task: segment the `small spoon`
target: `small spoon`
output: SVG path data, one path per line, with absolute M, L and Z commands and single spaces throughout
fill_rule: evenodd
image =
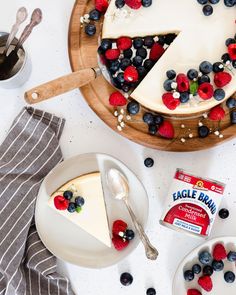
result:
M 3 62 L 6 57 L 8 50 L 19 29 L 20 25 L 25 21 L 28 15 L 27 11 L 25 7 L 22 7 L 18 9 L 16 16 L 16 21 L 14 25 L 13 25 L 10 33 L 7 40 L 4 51 L 0 56 L 0 64 Z
M 110 190 L 114 198 L 117 200 L 123 201 L 132 219 L 134 225 L 140 237 L 141 241 L 145 247 L 146 257 L 151 260 L 156 260 L 158 255 L 159 254 L 157 250 L 150 242 L 144 230 L 144 229 L 137 219 L 130 205 L 128 196 L 129 192 L 129 188 L 127 179 L 117 170 L 113 168 L 107 172 L 107 183 Z

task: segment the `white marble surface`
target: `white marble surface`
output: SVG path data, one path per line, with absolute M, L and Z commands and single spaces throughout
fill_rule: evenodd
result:
M 145 294 L 147 287 L 154 286 L 158 295 L 171 295 L 172 278 L 181 259 L 194 247 L 198 245 L 203 241 L 161 227 L 158 222 L 163 209 L 163 203 L 174 172 L 177 167 L 181 167 L 193 171 L 198 174 L 220 180 L 227 183 L 224 201 L 224 205 L 230 208 L 231 217 L 226 221 L 217 220 L 213 231 L 212 236 L 227 235 L 236 235 L 235 219 L 236 213 L 236 190 L 235 181 L 236 177 L 235 158 L 235 151 L 236 139 L 210 150 L 183 154 L 163 152 L 149 149 L 131 142 L 110 130 L 92 111 L 83 99 L 78 90 L 71 92 L 44 103 L 40 103 L 37 107 L 66 118 L 66 124 L 61 141 L 61 146 L 65 158 L 79 153 L 90 152 L 102 152 L 110 154 L 125 162 L 142 180 L 148 192 L 150 201 L 150 213 L 147 231 L 151 239 L 160 250 L 160 258 L 155 262 L 150 262 L 145 259 L 141 244 L 133 254 L 120 264 L 107 269 L 99 270 L 90 270 L 62 263 L 60 265 L 69 275 L 76 294 L 84 295 L 125 294 L 123 295 L 134 294 L 140 295 Z M 1 0 L 0 21 L 0 30 L 9 29 L 15 17 L 14 13 L 19 6 L 24 5 L 31 11 L 37 6 L 42 8 L 44 15 L 43 23 L 37 28 L 27 43 L 27 47 L 33 63 L 33 70 L 29 80 L 22 88 L 11 90 L 0 89 L 1 108 L 0 113 L 0 140 L 3 140 L 13 119 L 25 104 L 23 98 L 24 91 L 40 83 L 70 72 L 67 50 L 67 36 L 69 20 L 74 0 L 15 0 L 5 1 Z M 122 287 L 119 282 L 119 274 L 124 271 L 130 271 L 134 277 L 134 283 L 128 287 Z M 155 165 L 152 169 L 144 168 L 143 161 L 146 156 L 151 156 L 155 161 Z

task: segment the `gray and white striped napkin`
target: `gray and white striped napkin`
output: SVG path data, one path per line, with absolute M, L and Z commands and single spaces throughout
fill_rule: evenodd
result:
M 39 188 L 42 181 L 52 168 L 62 160 L 62 154 L 59 145 L 59 141 L 64 125 L 64 120 L 48 113 L 30 108 L 24 108 L 15 120 L 5 140 L 0 147 L 0 295 L 66 295 L 70 295 L 74 294 L 67 279 L 56 272 L 56 259 L 45 247 L 42 243 L 37 233 L 34 222 L 34 213 L 35 203 Z

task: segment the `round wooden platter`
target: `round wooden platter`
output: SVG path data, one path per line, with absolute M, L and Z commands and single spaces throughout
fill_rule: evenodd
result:
M 143 108 L 139 115 L 134 116 L 131 121 L 125 122 L 125 128 L 118 132 L 117 126 L 118 122 L 114 114 L 114 108 L 109 105 L 109 96 L 115 90 L 101 75 L 93 82 L 85 86 L 80 89 L 84 97 L 88 104 L 99 117 L 109 126 L 115 131 L 133 141 L 140 144 L 151 148 L 168 151 L 176 151 L 180 152 L 193 151 L 205 149 L 212 147 L 232 138 L 236 135 L 236 125 L 231 125 L 229 110 L 225 108 L 227 115 L 224 120 L 220 122 L 220 131 L 224 138 L 220 138 L 213 133 L 219 128 L 219 123 L 213 123 L 205 118 L 202 122 L 212 129 L 212 133 L 206 138 L 199 138 L 197 132 L 199 120 L 204 117 L 200 116 L 193 118 L 166 118 L 173 123 L 175 130 L 175 138 L 171 140 L 163 138 L 159 136 L 153 136 L 148 134 L 147 126 L 142 121 L 142 115 L 144 111 L 148 111 Z M 97 66 L 97 59 L 98 37 L 102 27 L 102 20 L 96 23 L 97 31 L 96 35 L 92 37 L 86 35 L 80 23 L 80 17 L 89 12 L 94 6 L 94 2 L 89 0 L 77 0 L 73 9 L 70 22 L 69 35 L 69 54 L 72 70 L 76 71 L 80 69 Z M 188 138 L 189 134 L 193 134 L 193 138 Z M 181 138 L 186 138 L 185 142 L 181 141 Z M 185 128 L 180 127 L 184 124 Z

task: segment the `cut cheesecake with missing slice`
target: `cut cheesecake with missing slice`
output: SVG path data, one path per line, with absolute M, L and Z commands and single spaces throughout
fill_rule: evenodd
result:
M 151 6 L 147 8 L 143 7 L 137 10 L 131 9 L 126 5 L 120 9 L 116 7 L 115 0 L 111 1 L 105 16 L 102 35 L 103 38 L 115 39 L 123 36 L 138 37 L 162 35 L 170 33 L 177 33 L 177 37 L 150 71 L 131 94 L 131 96 L 145 107 L 154 111 L 168 114 L 187 115 L 205 111 L 222 102 L 213 98 L 206 100 L 195 97 L 188 102 L 180 105 L 175 110 L 170 110 L 163 104 L 162 97 L 165 91 L 162 85 L 166 79 L 166 72 L 173 69 L 178 73 L 186 73 L 191 69 L 198 69 L 200 64 L 204 61 L 208 61 L 214 63 L 221 60 L 221 56 L 228 50 L 225 44 L 226 39 L 235 36 L 236 28 L 235 22 L 236 16 L 236 9 L 224 6 L 224 0 L 214 6 L 214 11 L 213 15 L 206 17 L 202 12 L 201 6 L 198 1 L 182 0 L 154 0 Z M 234 68 L 232 69 L 224 69 L 232 75 L 232 81 L 224 87 L 225 95 L 225 100 L 236 92 L 236 72 Z M 209 75 L 213 81 L 213 73 Z
M 111 241 L 107 215 L 106 208 L 103 191 L 101 179 L 101 174 L 97 172 L 92 173 L 80 176 L 68 182 L 62 186 L 55 192 L 51 196 L 47 204 L 55 211 L 62 216 L 70 221 L 101 242 L 108 247 L 111 247 Z M 72 213 L 66 209 L 62 210 L 58 210 L 55 206 L 54 199 L 58 196 L 63 196 L 64 191 L 69 191 L 73 192 L 73 196 L 70 202 L 74 202 L 76 197 L 81 196 L 84 200 L 84 204 L 81 211 L 78 214 L 76 211 Z

